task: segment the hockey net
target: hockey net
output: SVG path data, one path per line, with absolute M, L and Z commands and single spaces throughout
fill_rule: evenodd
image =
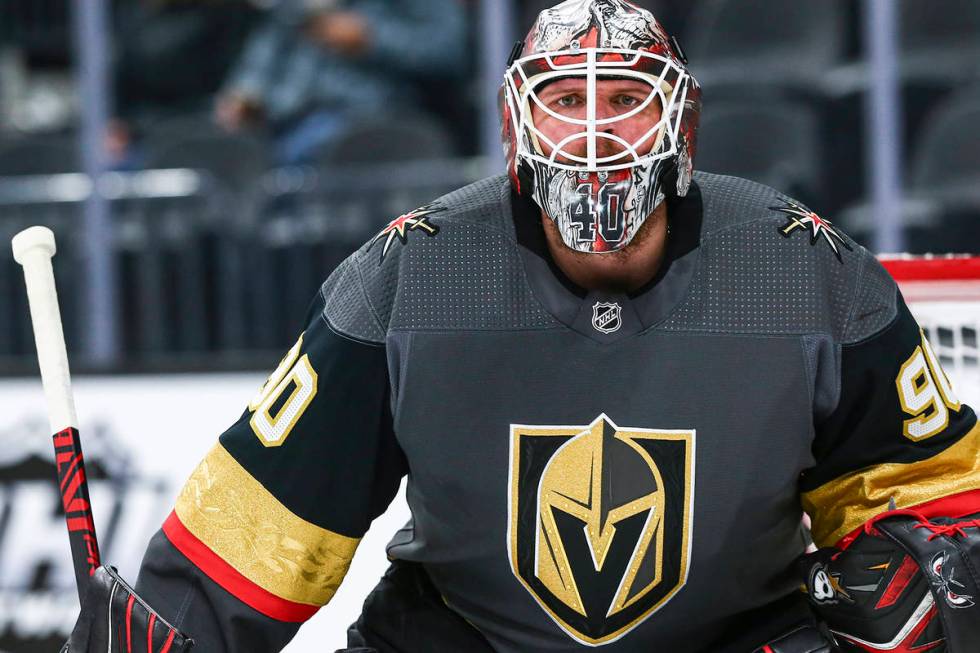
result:
M 963 399 L 976 406 L 980 397 L 980 344 L 977 339 L 980 332 L 980 257 L 954 255 L 944 256 L 902 256 L 881 257 L 882 262 L 898 283 L 907 304 L 928 337 L 954 387 Z

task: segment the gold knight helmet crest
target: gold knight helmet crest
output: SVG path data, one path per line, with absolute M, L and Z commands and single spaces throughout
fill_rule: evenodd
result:
M 552 619 L 577 641 L 593 645 L 607 643 L 622 637 L 669 600 L 683 586 L 687 576 L 693 494 L 694 430 L 621 429 L 603 414 L 588 426 L 548 427 L 512 425 L 509 546 L 512 570 Z

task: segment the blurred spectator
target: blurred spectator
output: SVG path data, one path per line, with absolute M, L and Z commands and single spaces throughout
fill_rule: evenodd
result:
M 282 165 L 309 161 L 358 117 L 375 114 L 398 114 L 419 106 L 413 83 L 423 77 L 449 77 L 464 70 L 466 30 L 464 9 L 459 0 L 281 0 L 251 37 L 242 56 L 218 100 L 215 111 L 217 122 L 232 132 L 253 124 L 266 123 L 276 141 L 275 159 Z
M 107 143 L 110 154 L 117 162 L 132 154 L 128 147 L 144 125 L 175 116 L 209 111 L 214 96 L 240 53 L 249 30 L 259 16 L 258 10 L 246 0 L 127 0 L 115 4 L 114 23 L 114 81 L 115 119 L 110 123 Z

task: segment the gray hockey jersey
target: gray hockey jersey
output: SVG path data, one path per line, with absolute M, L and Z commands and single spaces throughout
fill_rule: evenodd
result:
M 193 475 L 149 549 L 137 588 L 158 610 L 213 651 L 277 650 L 333 594 L 369 522 L 384 510 L 406 473 L 412 521 L 391 540 L 389 556 L 422 564 L 449 606 L 477 628 L 497 651 L 563 653 L 600 645 L 605 651 L 748 651 L 809 617 L 792 565 L 805 546 L 800 524 L 804 508 L 811 514 L 816 543 L 833 545 L 894 501 L 904 508 L 980 492 L 975 414 L 959 400 L 889 276 L 871 255 L 806 207 L 766 187 L 740 179 L 698 173 L 689 197 L 671 203 L 667 259 L 654 281 L 633 294 L 584 292 L 562 277 L 542 245 L 539 218 L 503 177 L 488 178 L 399 217 L 339 267 L 323 285 L 302 336 Z

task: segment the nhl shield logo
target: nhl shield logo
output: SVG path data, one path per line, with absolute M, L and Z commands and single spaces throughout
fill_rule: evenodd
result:
M 602 333 L 609 334 L 618 331 L 622 325 L 621 306 L 617 303 L 611 303 L 597 302 L 593 307 L 593 313 L 592 324 L 595 329 Z
M 539 426 L 511 425 L 511 451 L 508 541 L 511 570 L 544 610 L 570 637 L 586 645 L 603 645 L 622 638 L 672 598 L 687 583 L 692 527 L 695 431 L 620 428 L 602 414 L 592 424 L 583 426 Z

